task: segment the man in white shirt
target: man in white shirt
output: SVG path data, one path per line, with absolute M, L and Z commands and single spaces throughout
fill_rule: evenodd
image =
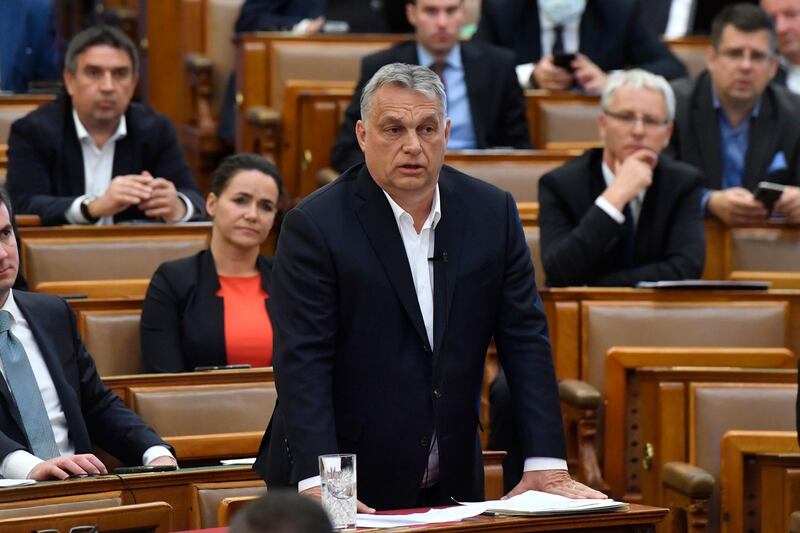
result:
M 74 316 L 66 302 L 55 296 L 11 290 L 19 265 L 18 248 L 11 225 L 10 201 L 5 191 L 0 189 L 0 374 L 0 477 L 45 480 L 106 473 L 106 466 L 91 452 L 96 444 L 128 465 L 177 465 L 167 444 L 116 395 L 103 384 L 98 375 L 93 360 L 86 350 L 77 332 Z
M 356 134 L 366 162 L 352 167 L 331 184 L 305 199 L 285 217 L 273 271 L 273 288 L 268 304 L 275 334 L 274 364 L 279 401 L 254 467 L 272 488 L 294 485 L 301 491 L 319 498 L 318 455 L 329 453 L 356 453 L 358 457 L 358 496 L 363 502 L 379 510 L 438 505 L 483 499 L 483 470 L 478 435 L 478 409 L 486 351 L 490 338 L 495 338 L 519 416 L 526 473 L 512 494 L 535 489 L 573 497 L 605 497 L 600 493 L 572 480 L 567 472 L 563 428 L 545 316 L 536 291 L 531 259 L 512 195 L 442 164 L 452 124 L 447 115 L 445 89 L 438 75 L 423 66 L 393 63 L 379 69 L 364 88 Z
M 68 48 L 63 76 L 67 93 L 13 123 L 9 137 L 8 189 L 17 212 L 40 215 L 43 225 L 100 223 L 109 224 L 123 220 L 152 219 L 170 222 L 182 222 L 203 214 L 203 201 L 177 140 L 175 129 L 167 117 L 131 100 L 138 80 L 138 59 L 134 44 L 120 30 L 98 25 L 75 35 Z
M 785 86 L 794 93 L 800 93 L 800 0 L 761 0 L 760 6 L 773 18 L 778 40 L 778 47 L 780 55 L 780 68 L 775 77 L 775 81 Z

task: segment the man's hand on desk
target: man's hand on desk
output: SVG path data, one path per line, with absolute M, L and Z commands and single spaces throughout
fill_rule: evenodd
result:
M 305 496 L 309 497 L 317 501 L 321 501 L 321 486 L 317 486 L 305 490 L 300 493 Z M 363 503 L 359 500 L 357 500 L 357 507 L 356 512 L 359 513 L 373 514 L 377 511 L 373 508 L 369 507 Z
M 535 490 L 563 496 L 571 498 L 584 498 L 607 499 L 606 495 L 572 479 L 567 470 L 540 470 L 538 471 L 529 471 L 525 472 L 519 484 L 502 499 L 506 499 L 529 490 Z
M 33 479 L 37 481 L 44 481 L 54 479 L 64 480 L 70 477 L 91 475 L 108 474 L 107 470 L 104 464 L 93 454 L 82 454 L 71 456 L 63 456 L 48 460 L 38 464 L 28 473 L 28 479 Z

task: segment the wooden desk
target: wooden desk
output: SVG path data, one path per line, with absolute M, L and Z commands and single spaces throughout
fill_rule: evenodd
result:
M 491 531 L 497 533 L 509 533 L 581 531 L 587 533 L 616 533 L 625 532 L 648 533 L 656 531 L 656 527 L 667 515 L 668 509 L 631 504 L 629 511 L 591 514 L 577 516 L 573 515 L 528 518 L 479 516 L 462 522 L 406 528 L 392 528 L 393 532 L 473 533 L 480 531 Z M 196 531 L 206 533 L 226 533 L 228 528 L 214 528 Z M 362 528 L 358 531 L 386 531 L 381 529 Z
M 219 466 L 214 467 L 182 469 L 175 472 L 118 476 L 111 475 L 40 483 L 28 486 L 0 489 L 0 505 L 16 502 L 75 495 L 120 491 L 123 505 L 163 501 L 169 503 L 173 508 L 173 529 L 182 530 L 190 528 L 190 486 L 196 483 L 235 481 L 250 481 L 260 479 L 249 466 Z

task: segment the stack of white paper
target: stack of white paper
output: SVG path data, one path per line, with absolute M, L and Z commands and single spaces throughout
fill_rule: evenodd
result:
M 485 502 L 487 512 L 496 514 L 526 516 L 531 515 L 565 514 L 595 512 L 628 509 L 628 504 L 610 499 L 573 499 L 557 495 L 531 490 L 513 497 L 506 500 L 498 500 Z
M 441 509 L 432 509 L 424 513 L 417 513 L 401 515 L 393 515 L 383 514 L 379 515 L 363 514 L 357 514 L 357 527 L 386 528 L 427 524 L 435 523 L 456 522 L 468 518 L 476 516 L 485 512 L 486 508 L 485 503 L 477 503 L 461 506 L 452 507 Z

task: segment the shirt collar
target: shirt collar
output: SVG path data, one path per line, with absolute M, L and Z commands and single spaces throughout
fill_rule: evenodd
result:
M 0 309 L 1 310 L 8 311 L 11 316 L 11 320 L 10 324 L 13 326 L 16 322 L 25 320 L 16 302 L 13 293 L 13 289 L 9 289 L 8 296 L 5 302 Z
M 539 14 L 540 28 L 543 31 L 553 30 L 557 23 L 552 19 L 548 15 L 545 11 L 539 8 L 538 13 Z M 562 26 L 566 27 L 579 22 L 585 9 L 559 22 Z
M 717 95 L 716 90 L 712 81 L 711 85 L 712 101 L 713 108 L 717 110 L 721 110 L 721 104 Z M 750 117 L 751 119 L 757 117 L 760 111 L 761 97 L 759 97 L 756 103 L 751 112 Z
M 423 225 L 423 229 L 429 228 L 431 229 L 435 229 L 441 217 L 441 206 L 438 182 L 435 188 L 432 204 L 432 209 Z M 395 219 L 399 226 L 401 219 L 404 215 L 413 221 L 413 217 L 394 201 L 392 197 L 384 190 L 382 189 L 383 192 L 389 202 L 391 208 Z
M 444 59 L 446 66 L 452 68 L 460 70 L 463 68 L 463 64 L 460 49 L 460 43 L 457 41 L 453 47 Z M 418 42 L 416 44 L 419 64 L 423 66 L 430 67 L 435 61 L 433 56 Z
M 88 139 L 92 140 L 94 142 L 90 134 L 81 121 L 74 107 L 72 110 L 72 114 L 77 136 L 80 141 Z M 113 142 L 121 138 L 124 138 L 127 134 L 127 127 L 125 114 L 120 117 L 120 120 L 116 130 L 110 138 L 108 142 Z

